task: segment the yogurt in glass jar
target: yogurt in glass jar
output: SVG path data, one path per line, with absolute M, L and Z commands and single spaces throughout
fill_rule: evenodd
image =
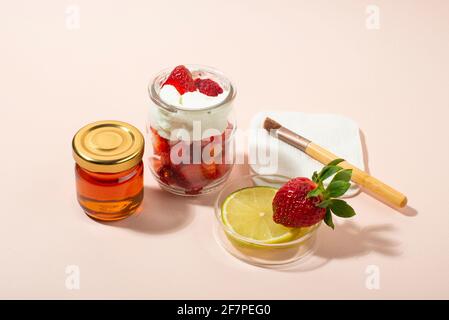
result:
M 151 172 L 162 188 L 170 192 L 181 195 L 196 195 L 208 193 L 221 186 L 229 176 L 235 161 L 235 150 L 234 135 L 236 128 L 235 120 L 232 116 L 233 103 L 236 92 L 232 83 L 219 71 L 210 67 L 198 65 L 186 65 L 170 69 L 162 70 L 152 81 L 149 86 L 149 92 L 151 103 L 147 127 L 149 158 L 149 165 Z

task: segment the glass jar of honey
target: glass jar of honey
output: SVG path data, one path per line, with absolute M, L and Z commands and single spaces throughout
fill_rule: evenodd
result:
M 129 216 L 138 210 L 143 200 L 143 167 L 142 160 L 144 148 L 144 138 L 138 129 L 126 123 L 117 121 L 99 121 L 85 126 L 76 133 L 72 141 L 73 155 L 76 163 L 75 168 L 77 195 L 78 201 L 85 213 L 92 218 L 104 221 L 120 220 Z

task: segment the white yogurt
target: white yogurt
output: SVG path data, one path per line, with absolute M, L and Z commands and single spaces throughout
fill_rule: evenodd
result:
M 188 134 L 190 139 L 197 140 L 220 134 L 226 129 L 228 121 L 228 116 L 231 109 L 230 104 L 216 109 L 199 111 L 221 103 L 226 99 L 229 94 L 229 90 L 223 90 L 223 92 L 217 96 L 208 96 L 198 91 L 192 92 L 186 92 L 181 96 L 174 86 L 170 85 L 164 85 L 159 92 L 159 97 L 166 103 L 175 107 L 179 107 L 186 110 L 177 110 L 173 112 L 167 111 L 161 108 L 151 108 L 150 122 L 151 126 L 157 130 L 159 135 L 165 138 L 170 139 L 181 138 L 181 133 L 185 135 Z
M 170 85 L 164 85 L 160 90 L 159 95 L 162 100 L 166 103 L 175 106 L 190 110 L 198 110 L 207 108 L 220 103 L 224 101 L 230 92 L 225 90 L 222 93 L 216 96 L 209 96 L 202 93 L 198 91 L 191 92 L 187 92 L 181 95 L 174 86 Z

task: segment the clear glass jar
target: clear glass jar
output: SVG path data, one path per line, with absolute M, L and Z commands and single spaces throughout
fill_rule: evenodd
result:
M 232 106 L 236 92 L 231 82 L 220 72 L 212 68 L 198 65 L 186 65 L 194 77 L 206 78 L 214 80 L 221 86 L 226 94 L 225 98 L 217 104 L 205 107 L 201 106 L 188 108 L 178 105 L 169 104 L 160 97 L 160 90 L 172 70 L 167 69 L 159 73 L 149 85 L 149 93 L 151 100 L 149 119 L 147 123 L 147 147 L 149 151 L 149 166 L 153 175 L 162 188 L 172 193 L 180 195 L 197 195 L 211 192 L 223 184 L 229 176 L 235 160 L 235 150 L 234 135 L 236 128 L 236 124 L 232 114 Z
M 76 162 L 75 169 L 77 196 L 78 202 L 87 215 L 97 220 L 110 221 L 123 219 L 133 214 L 140 208 L 144 196 L 143 185 L 143 166 L 142 159 L 144 147 L 144 140 L 142 134 L 134 127 L 126 123 L 117 121 L 100 121 L 88 125 L 79 130 L 74 136 L 72 144 L 74 158 Z

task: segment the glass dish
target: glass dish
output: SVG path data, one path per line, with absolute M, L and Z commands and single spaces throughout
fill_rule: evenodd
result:
M 221 208 L 223 203 L 227 196 L 236 191 L 244 188 L 256 186 L 267 186 L 279 188 L 291 178 L 278 175 L 248 175 L 226 183 L 218 195 L 215 205 L 214 233 L 218 242 L 224 249 L 237 258 L 253 265 L 266 266 L 273 266 L 290 264 L 297 261 L 311 253 L 314 247 L 317 231 L 321 223 L 319 223 L 309 228 L 308 232 L 295 240 L 281 243 L 269 244 L 249 238 L 244 237 L 238 234 L 223 223 Z

